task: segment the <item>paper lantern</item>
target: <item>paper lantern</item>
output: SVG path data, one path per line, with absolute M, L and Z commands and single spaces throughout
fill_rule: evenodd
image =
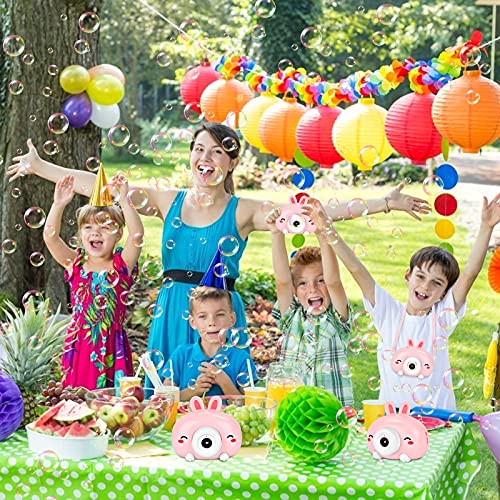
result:
M 375 104 L 374 98 L 361 98 L 357 103 L 344 110 L 335 121 L 332 132 L 333 142 L 338 152 L 347 160 L 357 165 L 360 170 L 370 170 L 375 165 L 385 160 L 392 154 L 393 150 L 387 139 L 384 128 L 387 111 L 383 108 Z
M 273 154 L 279 157 L 281 161 L 288 162 L 292 161 L 297 148 L 296 135 L 296 129 L 300 119 L 306 111 L 306 107 L 298 103 L 294 97 L 285 97 L 279 102 L 269 107 L 262 115 L 259 125 L 259 136 L 263 145 Z
M 209 61 L 202 61 L 199 66 L 194 67 L 187 71 L 182 80 L 180 86 L 180 93 L 184 104 L 199 103 L 202 93 L 208 85 L 220 79 L 221 75 L 213 69 Z
M 495 292 L 500 293 L 500 246 L 495 251 L 490 261 L 488 268 L 488 281 L 491 287 Z
M 246 118 L 246 124 L 240 127 L 241 132 L 246 141 L 253 146 L 257 147 L 261 153 L 270 153 L 261 142 L 258 131 L 260 120 L 264 112 L 271 106 L 280 102 L 279 99 L 268 92 L 264 92 L 259 96 L 251 100 L 243 107 L 242 112 Z
M 339 107 L 320 106 L 307 110 L 300 120 L 297 127 L 296 134 L 297 145 L 301 152 L 324 168 L 331 168 L 334 164 L 343 160 L 342 156 L 338 152 L 333 143 L 331 131 L 336 120 L 342 111 Z
M 450 142 L 459 146 L 464 153 L 478 153 L 480 148 L 495 141 L 500 135 L 500 86 L 493 81 L 482 76 L 479 70 L 465 71 L 463 76 L 445 85 L 436 96 L 432 108 L 432 117 L 435 125 L 440 134 Z
M 432 106 L 434 99 L 434 94 L 421 94 L 413 92 L 396 100 L 388 110 L 385 123 L 385 130 L 388 141 L 397 152 L 408 158 L 416 165 L 424 165 L 427 159 L 437 156 L 441 151 L 441 137 L 432 120 Z
M 208 85 L 203 92 L 200 98 L 200 104 L 206 120 L 213 122 L 223 122 L 226 118 L 229 112 L 240 112 L 247 102 L 252 99 L 253 94 L 248 85 L 234 79 L 223 79 L 212 82 Z

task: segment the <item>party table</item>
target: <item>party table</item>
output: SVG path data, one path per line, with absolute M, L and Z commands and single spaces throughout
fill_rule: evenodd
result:
M 252 450 L 246 449 L 226 462 L 215 461 L 195 461 L 189 463 L 174 454 L 171 449 L 169 433 L 163 432 L 153 440 L 155 445 L 170 451 L 170 455 L 125 459 L 117 455 L 84 461 L 54 460 L 48 465 L 28 450 L 26 431 L 18 431 L 9 440 L 0 443 L 0 500 L 19 498 L 62 500 L 79 499 L 227 499 L 261 498 L 266 499 L 377 499 L 381 498 L 406 499 L 458 499 L 466 496 L 470 483 L 480 467 L 479 457 L 472 434 L 465 424 L 455 424 L 450 428 L 435 429 L 429 433 L 429 451 L 423 459 L 406 463 L 386 460 L 378 461 L 373 459 L 367 449 L 365 437 L 352 435 L 345 449 L 334 458 L 324 463 L 314 464 L 301 463 L 285 454 L 277 445 Z

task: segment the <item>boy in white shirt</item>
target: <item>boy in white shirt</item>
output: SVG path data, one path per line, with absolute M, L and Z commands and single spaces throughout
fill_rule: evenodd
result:
M 415 253 L 405 274 L 405 281 L 408 288 L 408 299 L 406 304 L 401 304 L 375 282 L 373 277 L 339 235 L 334 247 L 336 253 L 361 288 L 366 309 L 372 314 L 374 324 L 380 334 L 383 345 L 379 346 L 377 357 L 381 380 L 380 400 L 393 401 L 397 407 L 407 400 L 412 406 L 435 404 L 437 408 L 456 409 L 448 351 L 445 347 L 448 339 L 465 312 L 466 297 L 483 265 L 493 228 L 500 220 L 500 193 L 490 203 L 483 197 L 480 228 L 466 265 L 461 273 L 455 257 L 444 249 L 437 247 L 426 247 Z M 317 211 L 323 212 L 324 220 L 327 216 L 321 206 L 316 206 Z

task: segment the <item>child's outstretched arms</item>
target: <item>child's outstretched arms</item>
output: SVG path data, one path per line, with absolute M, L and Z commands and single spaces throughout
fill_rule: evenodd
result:
M 127 265 L 129 272 L 131 272 L 139 258 L 143 242 L 144 234 L 144 229 L 142 221 L 137 211 L 130 203 L 128 199 L 129 188 L 127 180 L 123 177 L 120 177 L 113 180 L 119 184 L 120 196 L 119 203 L 124 215 L 126 227 L 128 232 L 128 236 L 122 252 L 122 257 Z
M 474 244 L 466 264 L 452 288 L 455 305 L 457 311 L 462 307 L 469 291 L 482 268 L 493 229 L 500 220 L 500 192 L 488 203 L 487 197 L 483 197 L 483 202 L 481 214 L 481 221 L 478 233 Z
M 323 271 L 323 276 L 334 308 L 338 313 L 343 321 L 346 322 L 349 316 L 347 296 L 341 280 L 337 257 L 334 250 L 325 237 L 324 231 L 328 217 L 323 206 L 319 200 L 313 198 L 309 198 L 304 212 L 309 215 L 317 228 L 316 233 L 320 247 Z
M 266 218 L 266 223 L 271 233 L 272 245 L 272 256 L 273 268 L 275 276 L 278 304 L 281 314 L 285 314 L 293 300 L 293 288 L 292 275 L 290 270 L 288 256 L 285 243 L 285 235 L 276 227 L 275 223 L 281 213 L 281 208 L 276 208 L 268 214 Z
M 77 255 L 75 251 L 68 246 L 60 236 L 60 230 L 63 213 L 66 206 L 70 203 L 74 196 L 74 177 L 70 175 L 66 175 L 57 181 L 54 192 L 54 200 L 47 217 L 44 228 L 43 237 L 46 245 L 51 254 L 58 263 L 65 267 L 72 263 Z

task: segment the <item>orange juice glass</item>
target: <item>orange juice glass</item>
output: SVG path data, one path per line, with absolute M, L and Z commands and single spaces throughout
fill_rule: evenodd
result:
M 164 426 L 165 430 L 171 431 L 176 421 L 178 411 L 178 407 L 180 399 L 180 388 L 173 386 L 164 386 L 163 388 L 155 390 L 155 394 L 160 394 L 163 396 L 172 396 L 174 398 L 170 415 Z

